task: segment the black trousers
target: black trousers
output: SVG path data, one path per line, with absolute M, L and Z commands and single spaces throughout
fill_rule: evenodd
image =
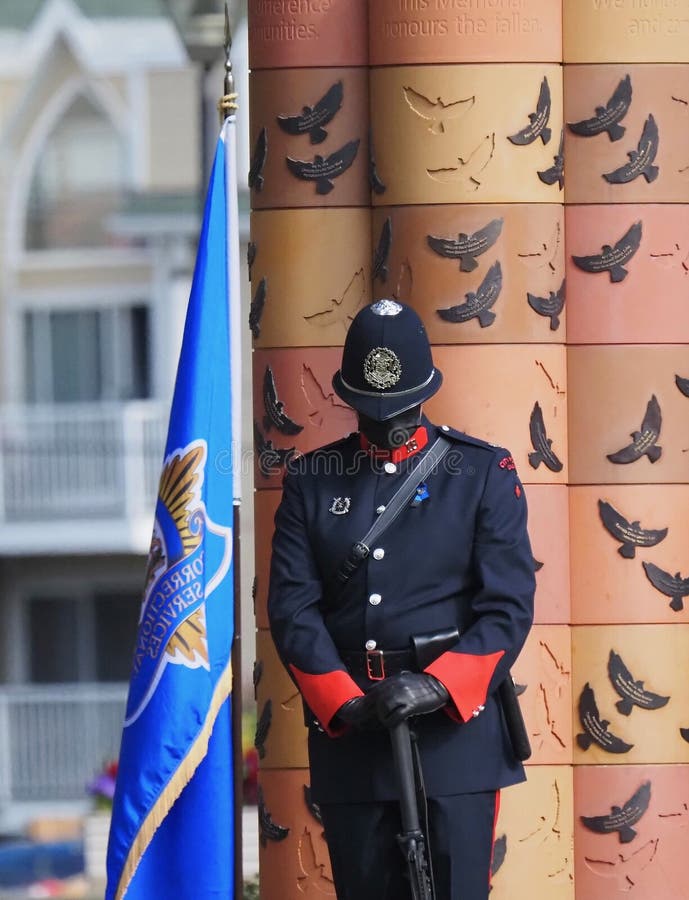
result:
M 411 896 L 409 883 L 405 875 L 405 863 L 396 839 L 401 830 L 399 807 L 394 803 L 320 804 L 332 866 L 338 900 L 408 900 Z M 488 900 L 490 872 L 495 825 L 499 803 L 499 791 L 428 798 L 430 845 L 437 900 Z

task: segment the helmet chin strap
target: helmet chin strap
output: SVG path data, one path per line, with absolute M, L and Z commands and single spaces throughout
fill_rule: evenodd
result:
M 358 413 L 359 430 L 363 433 L 369 442 L 375 446 L 384 449 L 392 449 L 400 447 L 408 442 L 421 423 L 421 405 L 418 405 L 382 422 L 367 417 L 361 413 Z

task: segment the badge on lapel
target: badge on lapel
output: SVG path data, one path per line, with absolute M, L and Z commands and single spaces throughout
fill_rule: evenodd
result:
M 347 497 L 337 497 L 333 499 L 332 504 L 328 511 L 335 515 L 342 515 L 347 514 L 350 510 L 351 498 Z

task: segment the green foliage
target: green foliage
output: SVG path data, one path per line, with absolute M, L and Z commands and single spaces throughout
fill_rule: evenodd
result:
M 260 895 L 259 890 L 259 883 L 258 876 L 244 883 L 243 900 L 259 900 Z

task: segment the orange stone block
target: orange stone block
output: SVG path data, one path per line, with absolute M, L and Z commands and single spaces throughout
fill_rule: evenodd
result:
M 513 456 L 521 479 L 526 483 L 566 484 L 567 480 L 567 423 L 566 394 L 567 378 L 564 347 L 553 345 L 491 345 L 458 347 L 436 346 L 433 350 L 435 364 L 443 372 L 444 382 L 439 392 L 424 405 L 431 421 L 453 426 L 469 434 L 508 448 Z
M 550 61 L 559 63 L 561 59 L 562 21 L 560 4 L 545 0 L 517 0 L 513 2 L 471 2 L 451 0 L 412 0 L 408 3 L 397 0 L 374 0 L 369 7 L 370 60 L 372 65 Z
M 689 601 L 686 609 L 677 610 L 671 607 L 672 599 L 657 588 L 649 576 L 659 585 L 669 584 L 676 572 L 689 577 L 689 551 L 686 528 L 689 517 L 689 485 L 618 485 L 574 486 L 570 488 L 570 534 L 572 622 L 578 624 L 670 623 L 689 622 Z
M 565 96 L 565 152 L 567 167 L 565 195 L 567 203 L 688 203 L 689 197 L 689 65 L 627 65 L 612 66 L 566 66 L 564 72 Z
M 355 413 L 334 394 L 331 384 L 332 375 L 339 369 L 342 356 L 340 348 L 310 348 L 302 349 L 255 350 L 253 356 L 253 392 L 256 466 L 255 471 L 256 488 L 281 487 L 285 461 L 297 452 L 303 453 L 332 442 L 356 429 L 357 422 Z
M 564 343 L 566 327 L 564 271 L 564 208 L 556 204 L 508 205 L 447 205 L 377 208 L 373 214 L 373 298 L 393 296 L 414 307 L 423 318 L 431 341 L 438 344 L 556 342 Z
M 257 210 L 251 214 L 251 240 L 255 251 L 251 270 L 254 347 L 342 346 L 350 323 L 357 311 L 371 300 L 370 275 L 371 260 L 370 239 L 370 209 L 348 209 Z
M 568 352 L 569 414 L 570 484 L 593 484 L 686 483 L 689 479 L 689 398 L 682 392 L 680 376 L 689 376 L 689 357 L 686 346 L 654 346 L 569 347 Z
M 571 652 L 570 629 L 568 625 L 534 625 L 525 645 L 512 670 L 513 679 L 523 690 L 519 697 L 532 749 L 532 755 L 528 763 L 530 771 L 533 766 L 572 764 L 571 680 Z
M 333 66 L 364 66 L 368 64 L 367 21 L 367 0 L 248 0 L 249 44 L 249 64 L 251 69 Z
M 607 900 L 616 895 L 633 897 L 639 900 L 685 900 L 687 893 L 686 857 L 689 820 L 689 768 L 685 766 L 624 766 L 611 768 L 600 766 L 577 767 L 574 772 L 574 813 L 575 873 L 577 896 L 589 900 Z
M 249 184 L 253 208 L 368 206 L 370 192 L 368 176 L 368 75 L 366 69 L 302 69 L 254 71 L 250 76 L 250 135 L 252 150 Z
M 536 566 L 535 621 L 541 624 L 561 624 L 570 622 L 570 581 L 568 489 L 566 485 L 548 484 L 530 484 L 526 491 L 528 506 L 528 530 Z
M 329 856 L 318 809 L 311 802 L 309 793 L 310 775 L 307 769 L 262 770 L 259 779 L 262 803 L 259 807 L 259 853 L 261 900 L 320 900 L 324 897 L 336 898 Z M 261 818 L 265 824 L 261 827 Z
M 267 602 L 272 546 L 272 538 L 274 531 L 274 517 L 282 495 L 282 490 L 256 490 L 254 494 L 254 536 L 255 558 L 254 607 L 257 628 L 266 630 L 269 626 L 267 612 Z
M 689 624 L 666 625 L 577 626 L 572 629 L 574 748 L 574 762 L 578 765 L 620 765 L 658 763 L 689 763 Z
M 549 64 L 509 65 L 408 66 L 373 69 L 370 76 L 373 154 L 378 190 L 374 190 L 374 205 L 449 203 L 562 203 L 562 67 Z
M 491 900 L 574 900 L 572 829 L 573 791 L 572 769 L 568 766 L 530 766 L 527 771 L 528 780 L 524 783 L 507 788 L 501 792 L 500 812 L 496 829 Z
M 563 53 L 565 63 L 585 63 L 589 62 L 610 63 L 623 61 L 645 63 L 659 63 L 686 62 L 689 37 L 689 0 L 592 0 L 586 3 L 581 0 L 563 0 Z
M 634 206 L 570 206 L 566 207 L 568 341 L 573 344 L 639 343 L 658 344 L 689 342 L 689 305 L 686 300 L 689 278 L 689 206 L 647 204 Z M 605 246 L 617 248 L 606 256 Z M 686 130 L 689 136 L 689 117 Z
M 257 709 L 256 745 L 261 769 L 308 768 L 307 739 L 301 695 L 279 659 L 269 631 L 260 628 L 256 635 L 256 659 L 254 673 Z

